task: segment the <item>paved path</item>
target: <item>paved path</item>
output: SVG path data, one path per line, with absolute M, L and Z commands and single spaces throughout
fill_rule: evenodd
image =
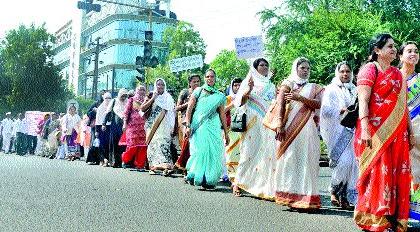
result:
M 293 212 L 272 202 L 247 197 L 235 198 L 227 186 L 220 186 L 214 191 L 201 191 L 197 188 L 183 183 L 182 178 L 155 176 L 126 169 L 103 168 L 98 166 L 91 166 L 79 161 L 51 160 L 35 156 L 20 157 L 15 155 L 0 154 L 0 231 L 195 231 L 358 231 L 352 220 L 352 212 L 345 211 L 329 206 L 327 188 L 330 177 L 329 168 L 321 168 L 320 179 L 320 187 L 324 206 L 319 214 L 310 214 Z

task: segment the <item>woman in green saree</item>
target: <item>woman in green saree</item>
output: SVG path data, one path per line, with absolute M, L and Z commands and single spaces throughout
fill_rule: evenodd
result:
M 192 184 L 197 186 L 201 186 L 205 189 L 214 189 L 222 173 L 223 165 L 222 159 L 224 154 L 224 146 L 221 128 L 223 128 L 225 139 L 225 143 L 229 145 L 229 140 L 225 115 L 224 110 L 226 99 L 225 95 L 219 91 L 214 87 L 215 83 L 215 71 L 211 69 L 206 72 L 205 83 L 202 87 L 196 88 L 193 92 L 188 105 L 186 117 L 184 124 L 187 127 L 185 135 L 190 137 L 190 157 L 187 163 L 187 181 Z

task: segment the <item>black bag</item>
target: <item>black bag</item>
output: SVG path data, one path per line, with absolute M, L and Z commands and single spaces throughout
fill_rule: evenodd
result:
M 357 120 L 359 116 L 359 112 L 358 97 L 356 96 L 355 102 L 347 108 L 347 111 L 342 114 L 340 124 L 345 127 L 350 128 L 355 128 L 356 126 Z M 375 67 L 375 82 L 378 75 L 378 70 L 376 64 Z
M 232 117 L 232 119 L 230 127 L 232 131 L 237 132 L 244 132 L 246 131 L 247 123 L 247 116 L 245 112 L 238 112 L 238 110 L 237 110 Z
M 359 116 L 359 110 L 358 99 L 356 96 L 355 102 L 347 108 L 347 111 L 342 115 L 340 123 L 343 126 L 349 128 L 355 128 L 356 126 L 357 120 Z

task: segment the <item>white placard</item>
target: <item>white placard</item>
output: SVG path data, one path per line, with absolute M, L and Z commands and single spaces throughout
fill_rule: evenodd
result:
M 46 113 L 45 112 L 35 111 L 26 111 L 25 118 L 27 121 L 28 130 L 28 134 L 33 136 L 37 136 L 38 133 L 37 133 L 39 129 L 38 128 L 38 124 L 43 118 Z
M 203 60 L 202 55 L 194 55 L 192 56 L 184 57 L 170 60 L 169 63 L 170 68 L 171 72 L 177 72 L 202 67 L 203 67 Z
M 249 37 L 235 38 L 235 46 L 237 57 L 245 59 L 250 58 L 255 58 L 263 55 L 264 47 L 263 41 L 261 36 L 251 36 L 253 37 Z

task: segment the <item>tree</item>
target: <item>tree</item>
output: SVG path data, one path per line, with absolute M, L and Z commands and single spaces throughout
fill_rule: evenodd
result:
M 282 6 L 260 12 L 261 20 L 267 32 L 267 49 L 273 64 L 278 72 L 276 79 L 278 81 L 289 76 L 291 64 L 296 57 L 305 56 L 311 60 L 312 66 L 311 79 L 316 82 L 325 84 L 329 82 L 334 72 L 335 64 L 343 60 L 349 61 L 353 67 L 358 68 L 368 55 L 368 41 L 377 33 L 388 32 L 393 35 L 398 44 L 408 40 L 420 41 L 420 24 L 419 20 L 420 2 L 416 0 L 308 0 L 286 0 Z
M 58 67 L 53 64 L 53 54 L 51 46 L 54 41 L 54 37 L 46 31 L 45 26 L 37 27 L 33 25 L 27 27 L 22 25 L 18 28 L 7 32 L 5 39 L 2 43 L 2 58 L 4 66 L 4 73 L 7 78 L 10 78 L 10 92 L 8 92 L 7 101 L 10 107 L 15 111 L 35 110 L 48 111 L 63 109 L 67 99 L 70 95 L 69 91 L 66 89 L 65 82 L 60 76 Z
M 217 75 L 217 79 L 216 83 L 217 87 L 227 87 L 230 83 L 233 78 L 238 77 L 244 79 L 249 69 L 249 66 L 245 60 L 237 58 L 235 51 L 229 50 L 222 50 L 214 59 L 210 64 L 210 67 L 216 71 Z
M 195 31 L 192 24 L 180 21 L 176 27 L 168 27 L 163 34 L 163 42 L 168 46 L 168 55 L 166 59 L 167 61 L 172 59 L 201 54 L 204 60 L 206 53 L 206 45 L 204 41 L 201 37 L 198 31 Z M 146 84 L 152 84 L 158 78 L 164 78 L 168 86 L 168 90 L 172 92 L 175 98 L 181 90 L 188 87 L 188 78 L 192 73 L 196 73 L 202 75 L 204 71 L 208 66 L 204 64 L 203 68 L 199 68 L 192 70 L 183 71 L 175 74 L 171 72 L 168 62 L 159 65 L 155 68 L 146 68 Z
M 199 32 L 194 29 L 193 25 L 187 22 L 180 21 L 176 27 L 169 27 L 164 31 L 163 38 L 163 42 L 168 45 L 169 52 L 168 55 L 168 60 L 176 58 L 179 58 L 188 56 L 201 54 L 204 60 L 206 53 L 206 48 L 207 46 L 204 41 L 201 37 Z

